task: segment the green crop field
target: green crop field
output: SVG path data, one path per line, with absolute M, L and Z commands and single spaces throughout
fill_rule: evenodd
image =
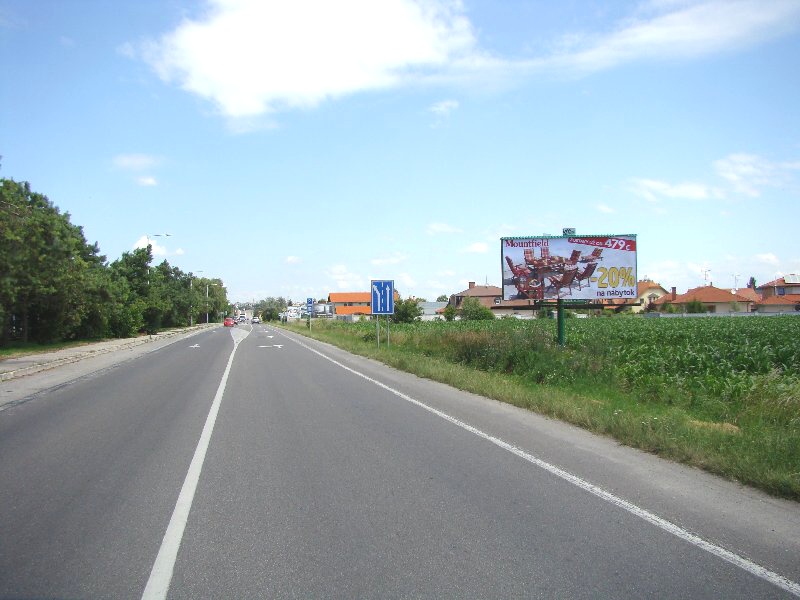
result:
M 390 325 L 391 348 L 377 348 L 375 322 L 347 323 L 315 320 L 310 333 L 314 336 L 424 376 L 547 414 L 614 437 L 624 443 L 702 468 L 779 495 L 800 500 L 800 316 L 733 318 L 662 318 L 622 317 L 567 320 L 567 346 L 561 349 L 556 343 L 554 320 L 518 320 L 435 322 Z M 301 324 L 295 329 L 309 333 Z

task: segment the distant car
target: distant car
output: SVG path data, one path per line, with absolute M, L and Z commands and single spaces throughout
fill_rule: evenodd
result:
M 227 327 L 232 327 L 236 325 L 236 321 L 231 317 L 226 317 L 224 320 L 224 326 Z
M 242 314 L 240 316 L 239 314 L 238 321 L 241 322 L 246 322 L 247 318 L 246 319 L 246 315 Z
M 260 323 L 260 319 L 258 316 L 254 316 L 251 321 L 253 325 L 254 324 L 258 324 Z

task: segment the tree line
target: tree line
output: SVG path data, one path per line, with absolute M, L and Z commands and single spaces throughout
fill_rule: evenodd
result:
M 199 278 L 170 265 L 166 260 L 153 267 L 152 246 L 123 253 L 119 259 L 109 263 L 96 244 L 87 243 L 82 227 L 70 223 L 70 213 L 62 213 L 46 196 L 32 191 L 29 184 L 0 177 L 0 347 L 15 342 L 47 343 L 58 341 L 133 336 L 141 332 L 152 333 L 164 328 L 187 326 L 192 323 L 217 320 L 229 307 L 225 289 L 219 279 Z

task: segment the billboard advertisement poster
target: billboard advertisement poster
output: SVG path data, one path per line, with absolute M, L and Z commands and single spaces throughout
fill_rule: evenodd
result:
M 555 300 L 562 299 L 596 301 L 611 299 L 635 300 L 637 296 L 637 276 L 636 235 L 616 235 L 516 237 L 501 238 L 502 286 L 504 300 Z

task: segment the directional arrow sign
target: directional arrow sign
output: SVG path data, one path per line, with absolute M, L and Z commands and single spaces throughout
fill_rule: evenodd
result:
M 371 313 L 374 315 L 389 315 L 394 314 L 394 280 L 371 280 Z

